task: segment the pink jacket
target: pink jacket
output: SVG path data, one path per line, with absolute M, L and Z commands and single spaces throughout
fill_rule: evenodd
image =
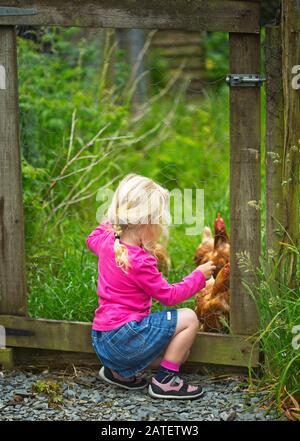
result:
M 86 241 L 87 247 L 98 256 L 98 284 L 97 293 L 99 297 L 99 306 L 96 310 L 92 328 L 101 331 L 111 330 L 117 328 L 130 321 L 139 321 L 150 314 L 152 302 L 152 298 L 156 299 L 166 306 L 173 306 L 186 300 L 205 287 L 206 283 L 203 273 L 196 269 L 179 283 L 169 284 L 158 270 L 156 259 L 141 247 L 125 244 L 128 250 L 130 266 L 127 274 L 116 265 L 113 247 L 115 237 L 110 223 L 106 220 L 90 234 Z

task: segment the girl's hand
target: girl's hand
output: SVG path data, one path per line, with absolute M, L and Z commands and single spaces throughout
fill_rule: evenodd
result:
M 213 263 L 212 261 L 208 261 L 208 262 L 197 267 L 197 270 L 201 271 L 203 274 L 206 280 L 210 279 L 214 270 L 216 269 L 216 267 Z

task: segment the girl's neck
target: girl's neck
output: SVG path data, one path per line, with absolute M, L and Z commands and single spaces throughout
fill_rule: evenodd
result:
M 136 239 L 135 237 L 134 239 L 130 233 L 125 231 L 121 235 L 121 241 L 125 243 L 126 244 L 136 246 L 141 246 L 141 241 Z

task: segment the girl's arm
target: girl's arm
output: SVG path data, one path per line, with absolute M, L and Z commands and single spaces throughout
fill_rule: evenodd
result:
M 90 251 L 97 255 L 100 244 L 103 238 L 103 235 L 108 229 L 111 225 L 108 221 L 104 221 L 103 223 L 99 225 L 96 229 L 93 230 L 91 234 L 87 237 L 86 241 L 86 245 Z
M 188 299 L 205 287 L 206 283 L 205 277 L 201 271 L 197 269 L 187 276 L 179 283 L 169 284 L 163 277 L 157 268 L 157 262 L 154 256 L 148 255 L 142 257 L 140 263 L 134 268 L 134 279 L 138 286 L 150 296 L 158 300 L 163 304 L 167 306 L 173 306 Z

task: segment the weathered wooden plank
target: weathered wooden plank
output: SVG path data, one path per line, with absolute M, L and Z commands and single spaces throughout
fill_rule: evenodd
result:
M 258 318 L 255 304 L 243 284 L 243 280 L 250 284 L 254 281 L 253 272 L 248 272 L 238 264 L 240 256 L 246 254 L 250 259 L 254 268 L 258 266 L 260 251 L 260 201 L 261 197 L 260 180 L 260 89 L 255 87 L 230 87 L 230 141 L 231 145 L 230 164 L 231 256 L 231 310 L 230 325 L 233 332 L 239 334 L 253 334 L 258 328 Z M 260 73 L 260 40 L 259 35 L 241 34 L 230 34 L 230 73 L 251 73 L 256 74 Z
M 0 313 L 22 315 L 26 314 L 26 297 L 24 251 L 24 231 L 21 176 L 19 134 L 19 117 L 17 72 L 16 35 L 14 26 L 0 27 L 0 61 L 2 82 L 0 92 Z
M 283 191 L 282 183 L 283 163 L 284 129 L 283 122 L 283 94 L 282 71 L 282 57 L 281 30 L 279 26 L 276 27 L 266 27 L 265 55 L 266 65 L 266 153 L 265 157 L 266 173 L 266 247 L 268 254 L 272 254 L 271 249 L 277 254 L 281 254 L 281 246 L 279 242 L 283 240 L 284 216 Z
M 73 365 L 77 368 L 87 368 L 99 370 L 101 363 L 99 359 L 95 353 L 65 351 L 57 350 L 38 349 L 26 348 L 18 348 L 14 347 L 14 361 L 15 367 L 18 367 L 42 370 L 49 368 L 53 368 L 57 369 L 64 368 L 69 368 L 73 371 Z
M 47 350 L 43 349 L 17 348 L 13 347 L 14 357 L 14 368 L 30 369 L 30 371 L 34 370 L 55 369 L 64 369 L 64 373 L 74 373 L 74 366 L 79 372 L 81 368 L 94 370 L 96 376 L 101 364 L 101 363 L 96 354 L 76 352 Z M 182 372 L 192 372 L 201 375 L 247 375 L 248 371 L 248 367 L 244 366 L 234 366 L 202 363 L 186 362 L 182 367 Z
M 166 47 L 168 46 L 161 47 L 159 48 L 160 54 L 164 57 L 172 59 L 182 58 L 195 57 L 199 57 L 202 55 L 203 51 L 201 47 L 200 40 L 199 41 L 197 46 L 190 46 L 188 45 L 184 46 L 182 45 L 178 47 L 177 47 L 175 42 L 173 46 L 172 46 Z M 197 61 L 201 64 L 202 60 Z
M 38 11 L 36 15 L 0 17 L 0 24 L 47 25 L 100 27 L 123 28 L 174 29 L 219 31 L 230 32 L 242 32 L 259 33 L 260 3 L 249 1 L 212 0 L 95 0 L 81 1 L 67 0 L 63 1 L 53 0 L 27 0 L 20 2 L 16 0 L 0 0 L 0 6 L 7 6 L 29 8 L 34 8 Z
M 283 176 L 282 182 L 284 211 L 284 225 L 286 232 L 283 238 L 283 242 L 296 246 L 299 241 L 299 177 L 300 155 L 300 96 L 299 81 L 293 81 L 295 74 L 292 67 L 300 65 L 300 32 L 291 32 L 293 18 L 296 13 L 295 5 L 289 1 L 283 0 L 282 5 L 282 55 L 283 99 L 284 105 L 283 109 L 284 117 Z M 285 282 L 292 288 L 296 286 L 297 256 L 296 252 L 292 252 L 287 253 L 282 261 L 285 269 L 286 278 Z
M 14 349 L 10 348 L 0 348 L 0 366 L 1 366 L 6 369 L 12 369 L 14 366 Z
M 165 31 L 160 31 L 155 34 L 153 38 L 151 43 L 151 47 L 160 47 L 158 48 L 167 47 L 165 48 L 174 47 L 188 46 L 193 47 L 201 47 L 201 41 L 202 37 L 201 32 L 192 32 L 172 30 L 167 30 Z
M 0 315 L 0 325 L 4 326 L 6 330 L 6 346 L 12 346 L 36 348 L 56 350 L 80 352 L 93 352 L 90 335 L 91 329 L 91 323 L 51 320 L 26 318 L 7 315 Z
M 227 335 L 208 333 L 199 333 L 192 348 L 188 361 L 191 362 L 218 364 L 236 366 L 248 366 L 251 359 L 251 365 L 254 367 L 258 366 L 258 359 L 259 353 L 257 345 L 253 350 L 253 342 L 246 337 Z
M 61 321 L 38 319 L 23 318 L 23 317 L 0 315 L 0 324 L 6 328 L 6 342 L 7 346 L 53 350 L 87 353 L 93 353 L 90 334 L 91 328 L 91 323 Z M 192 349 L 189 361 L 213 364 L 220 364 L 236 366 L 248 366 L 253 345 L 253 343 L 248 337 L 234 336 L 217 334 L 199 333 Z M 256 347 L 252 361 L 252 366 L 257 366 L 258 362 L 258 352 Z
M 300 0 L 291 0 L 289 1 L 292 12 L 293 11 L 289 19 L 290 21 L 290 30 L 293 32 L 300 32 Z

